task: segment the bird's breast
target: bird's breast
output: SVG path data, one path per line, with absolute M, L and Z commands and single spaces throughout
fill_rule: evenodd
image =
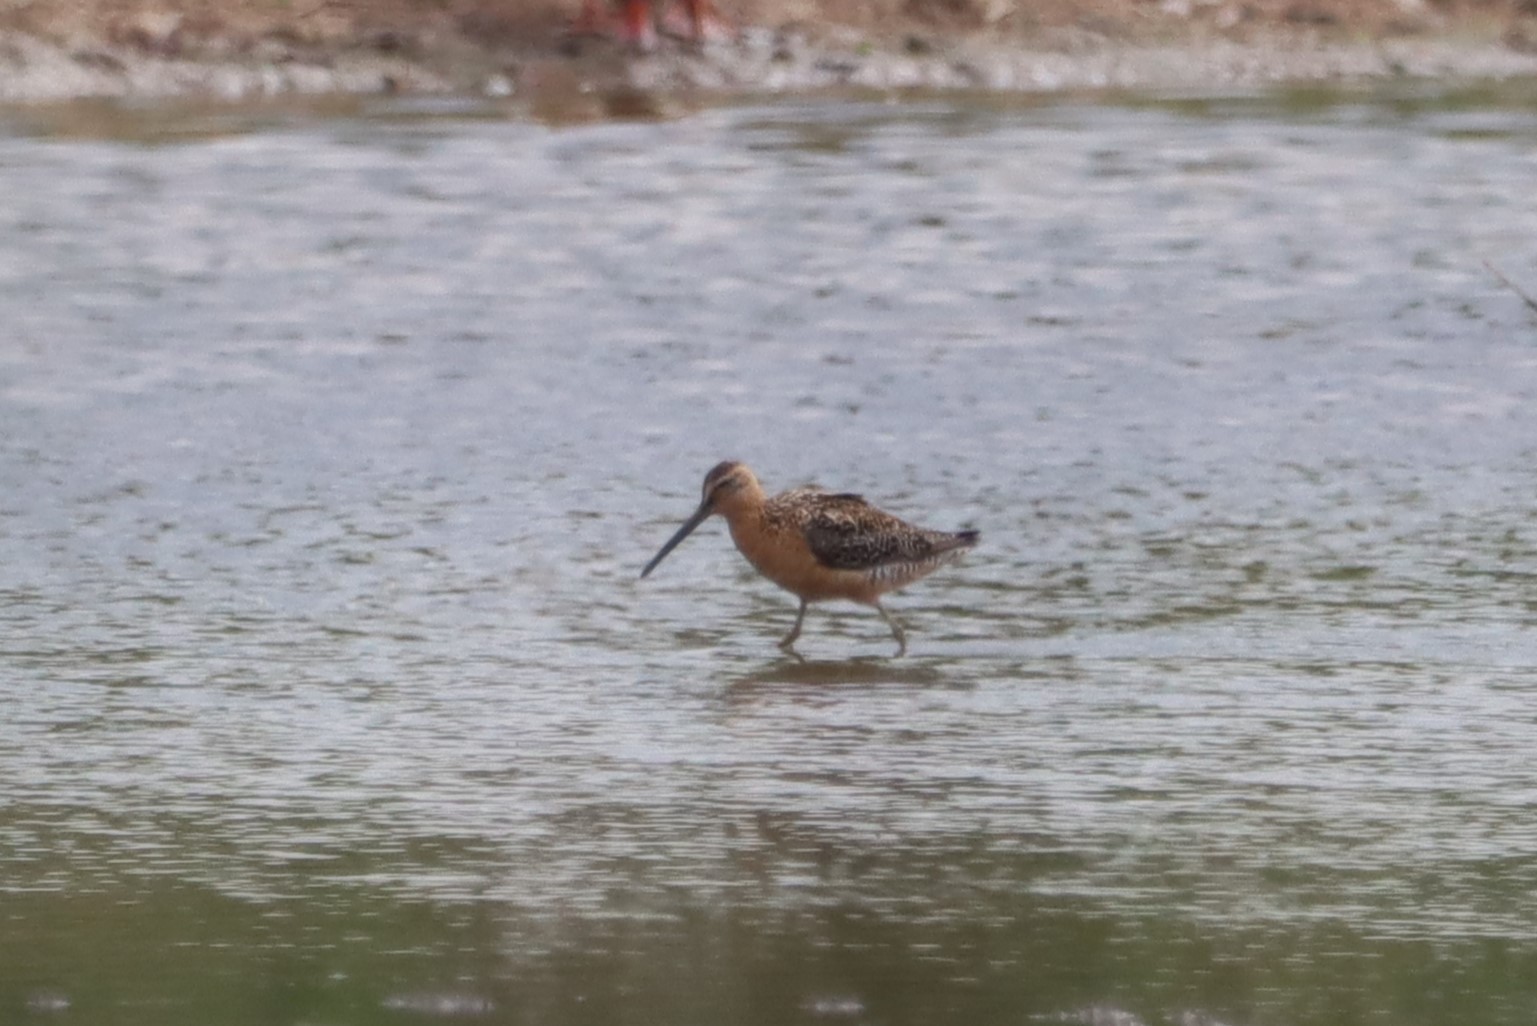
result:
M 780 587 L 808 601 L 840 599 L 869 603 L 878 598 L 879 590 L 866 572 L 828 568 L 820 563 L 813 554 L 802 532 L 791 525 L 774 523 L 758 514 L 729 518 L 728 523 L 734 544 L 759 573 Z

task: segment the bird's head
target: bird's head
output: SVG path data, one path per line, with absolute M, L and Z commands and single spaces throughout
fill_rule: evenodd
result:
M 644 578 L 679 544 L 702 523 L 712 515 L 719 513 L 729 515 L 736 509 L 762 500 L 763 494 L 761 486 L 750 468 L 742 462 L 725 461 L 718 464 L 707 473 L 704 480 L 700 505 L 643 569 L 640 576 Z

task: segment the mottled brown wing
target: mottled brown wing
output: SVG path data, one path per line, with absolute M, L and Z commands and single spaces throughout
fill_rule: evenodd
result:
M 871 569 L 893 563 L 907 563 L 924 560 L 934 555 L 936 546 L 923 532 L 869 505 L 861 496 L 853 494 L 819 495 L 816 508 L 807 521 L 804 532 L 809 548 L 819 563 L 828 568 L 854 570 Z

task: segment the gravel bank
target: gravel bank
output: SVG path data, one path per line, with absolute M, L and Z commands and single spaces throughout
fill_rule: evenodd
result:
M 1189 2 L 1134 3 L 1117 0 L 1080 6 L 1020 26 L 1014 6 L 978 8 L 973 17 L 937 19 L 917 5 L 945 2 L 944 11 L 970 12 L 965 0 L 904 0 L 890 19 L 834 17 L 837 0 L 794 8 L 829 17 L 792 17 L 760 0 L 756 12 L 769 26 L 743 21 L 738 40 L 699 48 L 668 40 L 653 54 L 637 55 L 610 41 L 565 38 L 563 7 L 437 8 L 433 18 L 420 13 L 424 5 L 365 5 L 373 15 L 298 20 L 287 5 L 230 4 L 215 16 L 191 3 L 180 8 L 142 7 L 100 0 L 67 23 L 15 15 L 0 16 L 0 104 L 32 104 L 89 98 L 246 100 L 298 95 L 405 93 L 503 97 L 569 118 L 625 113 L 624 97 L 766 94 L 850 88 L 881 91 L 952 89 L 1044 92 L 1107 89 L 1222 90 L 1285 82 L 1335 82 L 1408 77 L 1469 80 L 1537 77 L 1537 0 L 1518 0 L 1509 8 L 1478 7 L 1478 16 L 1457 16 L 1402 0 L 1389 7 L 1421 18 L 1392 20 L 1363 0 L 1307 9 Z M 989 24 L 987 11 L 1006 11 Z

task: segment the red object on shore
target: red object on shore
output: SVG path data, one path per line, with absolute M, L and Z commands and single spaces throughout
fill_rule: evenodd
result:
M 657 41 L 657 27 L 652 0 L 619 0 L 618 23 L 616 29 L 614 13 L 607 0 L 583 0 L 583 7 L 570 28 L 573 35 L 616 35 L 626 43 L 644 52 L 653 49 Z M 668 16 L 663 19 L 664 31 L 696 43 L 732 38 L 735 34 L 733 28 L 721 15 L 711 0 L 680 0 L 686 17 Z

